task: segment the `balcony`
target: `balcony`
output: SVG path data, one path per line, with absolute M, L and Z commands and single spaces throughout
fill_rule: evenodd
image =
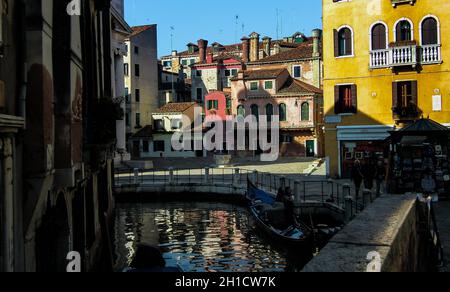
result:
M 418 118 L 420 114 L 420 112 L 417 106 L 412 104 L 410 106 L 404 107 L 403 106 L 399 107 L 393 107 L 392 109 L 393 115 L 393 119 L 398 122 L 405 121 L 409 121 L 414 120 Z
M 414 5 L 416 1 L 417 0 L 391 0 L 391 1 L 393 7 L 397 7 L 397 5 L 406 4 Z
M 442 62 L 441 51 L 441 45 L 428 45 L 424 46 L 410 45 L 404 46 L 395 46 L 388 49 L 380 50 L 375 50 L 370 52 L 370 69 L 389 68 L 404 66 L 412 66 L 414 67 L 420 64 L 426 65 L 433 64 L 438 64 Z

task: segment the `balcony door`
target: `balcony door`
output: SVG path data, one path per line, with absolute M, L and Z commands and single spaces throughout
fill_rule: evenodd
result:
M 372 50 L 383 50 L 387 48 L 387 30 L 385 25 L 380 23 L 377 23 L 372 29 Z
M 412 26 L 410 22 L 406 20 L 401 20 L 396 26 L 396 41 L 398 42 L 402 42 L 411 41 L 412 39 Z

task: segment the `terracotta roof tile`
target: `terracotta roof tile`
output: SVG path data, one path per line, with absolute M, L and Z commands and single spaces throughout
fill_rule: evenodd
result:
M 184 103 L 170 103 L 163 106 L 155 111 L 154 113 L 182 113 L 184 112 L 196 104 L 195 102 L 186 102 Z
M 313 40 L 311 39 L 307 41 L 298 45 L 297 47 L 290 50 L 284 51 L 279 53 L 259 60 L 260 61 L 252 62 L 253 63 L 260 63 L 279 62 L 293 60 L 312 58 L 313 56 Z
M 281 69 L 271 69 L 253 70 L 249 70 L 239 72 L 241 73 L 243 72 L 245 81 L 246 80 L 255 80 L 270 79 L 274 79 L 281 75 L 282 73 L 287 72 L 287 69 L 283 68 Z M 240 80 L 239 76 L 232 79 L 233 81 L 236 80 Z
M 157 25 L 144 25 L 142 26 L 136 26 L 132 27 L 132 31 L 133 31 L 129 36 L 129 38 L 133 37 L 147 30 L 156 26 Z
M 294 79 L 289 79 L 278 92 L 280 94 L 288 93 L 313 94 L 323 94 L 322 90 L 312 85 L 306 83 L 302 81 Z

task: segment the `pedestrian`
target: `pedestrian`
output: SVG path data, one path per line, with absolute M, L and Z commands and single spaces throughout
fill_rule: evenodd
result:
M 285 219 L 287 227 L 293 226 L 297 226 L 297 222 L 295 214 L 295 202 L 294 204 L 295 199 L 292 191 L 290 187 L 287 187 L 285 192 L 284 201 L 283 199 L 284 204 L 285 214 Z
M 428 169 L 426 170 L 421 183 L 422 189 L 423 192 L 426 197 L 430 196 L 434 194 L 436 189 L 436 183 L 432 175 L 432 173 L 431 169 Z
M 360 191 L 362 182 L 363 181 L 362 166 L 360 160 L 356 160 L 352 169 L 352 171 L 351 178 L 355 186 L 356 194 L 356 198 L 360 197 L 359 196 Z
M 376 166 L 373 161 L 372 159 L 369 160 L 364 162 L 362 166 L 362 172 L 364 183 L 365 190 L 366 189 L 371 191 L 372 190 L 374 186 L 374 182 L 376 174 Z
M 380 196 L 383 191 L 384 194 L 384 191 L 383 184 L 386 179 L 386 170 L 383 160 L 382 162 L 381 160 L 377 162 L 376 173 L 376 195 L 379 196 Z

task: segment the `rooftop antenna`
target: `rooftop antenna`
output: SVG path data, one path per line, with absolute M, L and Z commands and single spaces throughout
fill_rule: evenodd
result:
M 235 43 L 238 43 L 238 35 L 237 37 L 238 31 L 238 27 L 239 15 L 236 15 L 235 18 Z
M 171 43 L 171 56 L 173 52 L 173 40 L 175 28 L 174 26 L 170 26 L 171 34 L 170 33 Z M 175 94 L 174 85 L 174 76 L 175 75 L 171 74 L 171 78 L 172 96 L 172 101 L 174 101 Z M 172 60 L 171 68 L 171 72 L 174 73 L 173 62 Z
M 276 9 L 276 37 L 278 41 L 279 39 L 279 11 L 277 7 Z

